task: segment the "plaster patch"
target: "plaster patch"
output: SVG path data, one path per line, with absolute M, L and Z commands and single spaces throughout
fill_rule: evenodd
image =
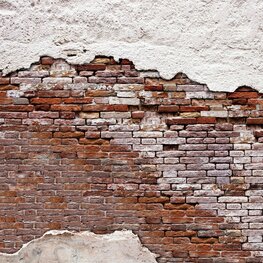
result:
M 156 263 L 156 255 L 152 253 L 146 248 L 142 246 L 138 237 L 130 231 L 117 231 L 111 234 L 103 235 L 97 235 L 91 232 L 86 231 L 86 232 L 75 233 L 67 231 L 56 231 L 49 231 L 40 238 L 32 241 L 25 245 L 17 252 L 13 254 L 6 254 L 0 253 L 0 263 L 42 263 L 46 262 L 51 263 L 108 263 Z
M 155 69 L 160 71 L 162 77 L 170 79 L 178 72 L 185 72 L 189 78 L 201 83 L 206 83 L 211 90 L 233 91 L 239 86 L 246 85 L 258 89 L 262 89 L 262 46 L 263 28 L 261 22 L 263 18 L 263 2 L 259 0 L 225 0 L 219 1 L 201 0 L 197 1 L 173 0 L 130 0 L 126 1 L 114 0 L 95 0 L 91 1 L 73 0 L 35 0 L 25 1 L 2 0 L 0 4 L 0 48 L 1 56 L 0 67 L 6 73 L 22 67 L 28 67 L 32 61 L 36 61 L 40 56 L 47 55 L 64 58 L 71 63 L 81 64 L 92 60 L 95 55 L 111 55 L 116 58 L 127 58 L 133 61 L 138 69 Z

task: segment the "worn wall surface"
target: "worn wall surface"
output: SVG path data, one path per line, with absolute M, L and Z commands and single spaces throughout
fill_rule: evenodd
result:
M 118 63 L 111 58 L 99 57 L 89 64 L 79 65 L 70 65 L 63 60 L 44 57 L 29 69 L 18 71 L 0 79 L 0 248 L 2 252 L 14 253 L 25 243 L 41 236 L 50 229 L 84 231 L 88 230 L 102 235 L 125 229 L 131 230 L 140 237 L 141 243 L 157 255 L 159 263 L 176 262 L 221 262 L 253 263 L 263 261 L 262 237 L 263 233 L 262 195 L 263 181 L 263 101 L 262 94 L 250 88 L 242 87 L 231 93 L 209 91 L 206 86 L 195 82 L 180 73 L 171 82 L 160 79 L 157 71 L 138 71 L 130 61 L 122 60 Z
M 107 235 L 97 235 L 89 232 L 75 233 L 67 231 L 49 231 L 41 238 L 34 240 L 23 246 L 21 250 L 14 254 L 0 254 L 0 262 L 3 263 L 66 263 L 144 263 L 157 263 L 155 259 L 155 255 L 151 253 L 148 249 L 142 247 L 139 238 L 130 231 L 120 231 Z
M 198 0 L 130 0 L 126 1 L 116 0 L 40 0 L 1 0 L 0 5 L 0 50 L 1 54 L 0 67 L 6 71 L 15 70 L 22 67 L 28 67 L 32 61 L 36 61 L 43 55 L 66 58 L 71 62 L 78 63 L 89 62 L 97 55 L 110 55 L 116 58 L 129 58 L 141 69 L 158 69 L 163 77 L 172 78 L 177 72 L 184 72 L 192 79 L 202 83 L 206 83 L 211 89 L 232 91 L 240 85 L 248 85 L 262 90 L 262 38 L 263 2 L 259 0 L 224 0 L 220 1 Z

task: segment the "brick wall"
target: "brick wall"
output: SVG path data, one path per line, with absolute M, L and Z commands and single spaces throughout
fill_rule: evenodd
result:
M 232 93 L 209 91 L 206 86 L 189 80 L 184 74 L 177 74 L 173 80 L 165 81 L 154 71 L 137 71 L 131 62 L 124 59 L 117 62 L 112 58 L 98 57 L 88 64 L 80 65 L 69 65 L 64 60 L 42 57 L 39 63 L 33 64 L 30 69 L 22 70 L 0 77 L 0 248 L 2 252 L 15 252 L 25 243 L 51 229 L 88 230 L 98 233 L 108 233 L 115 230 L 128 229 L 133 230 L 150 250 L 160 255 L 159 263 L 170 262 L 263 262 L 263 196 L 263 99 L 257 91 L 243 86 Z

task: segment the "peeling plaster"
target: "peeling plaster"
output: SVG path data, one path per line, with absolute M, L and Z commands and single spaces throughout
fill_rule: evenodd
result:
M 64 58 L 69 62 L 79 64 L 91 61 L 95 55 L 115 56 L 115 59 L 127 58 L 133 61 L 138 69 L 155 69 L 160 71 L 162 77 L 170 79 L 178 72 L 185 72 L 189 78 L 201 83 L 206 83 L 211 90 L 233 91 L 239 86 L 245 85 L 253 87 L 259 90 L 263 88 L 262 80 L 263 58 L 262 47 L 263 25 L 263 2 L 259 0 L 224 0 L 220 1 L 202 0 L 154 0 L 130 0 L 126 1 L 116 0 L 94 0 L 90 1 L 74 0 L 32 0 L 28 1 L 18 0 L 1 0 L 0 5 L 0 48 L 1 56 L 0 67 L 6 73 L 22 67 L 29 67 L 30 63 L 37 60 L 40 56 L 47 55 Z
M 111 234 L 103 235 L 97 235 L 88 231 L 86 232 L 75 233 L 67 231 L 61 231 L 56 230 L 52 231 L 49 231 L 40 238 L 33 240 L 25 245 L 17 252 L 13 254 L 8 254 L 0 253 L 0 263 L 63 263 L 142 263 L 157 263 L 155 254 L 151 253 L 148 249 L 142 246 L 138 237 L 130 231 L 117 231 Z

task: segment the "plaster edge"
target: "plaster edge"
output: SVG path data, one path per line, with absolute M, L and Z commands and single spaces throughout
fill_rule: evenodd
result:
M 249 85 L 245 84 L 237 86 L 227 90 L 223 88 L 219 90 L 216 86 L 207 84 L 205 81 L 199 80 L 199 78 L 192 78 L 191 75 L 184 71 L 179 71 L 172 75 L 168 74 L 169 75 L 163 74 L 155 67 L 146 68 L 142 66 L 139 62 L 130 58 L 130 56 L 120 57 L 119 56 L 117 60 L 114 55 L 97 53 L 91 53 L 88 60 L 84 60 L 80 62 L 76 62 L 75 58 L 64 56 L 60 56 L 50 55 L 46 54 L 39 56 L 34 56 L 35 58 L 30 63 L 26 62 L 25 66 L 17 68 L 8 67 L 3 69 L 0 68 L 0 77 L 2 72 L 3 77 L 9 76 L 16 72 L 26 70 L 30 70 L 33 65 L 40 64 L 41 58 L 45 57 L 49 57 L 55 60 L 63 60 L 69 65 L 73 66 L 78 65 L 89 64 L 97 58 L 103 57 L 106 58 L 111 58 L 115 61 L 119 63 L 121 60 L 126 59 L 133 63 L 136 71 L 145 72 L 150 71 L 154 71 L 159 74 L 159 79 L 167 82 L 171 81 L 175 78 L 177 74 L 182 73 L 186 75 L 188 79 L 200 85 L 206 85 L 209 91 L 214 92 L 224 92 L 231 93 L 237 90 L 241 87 L 247 87 L 253 89 L 259 93 L 263 93 L 263 88 L 256 88 L 253 84 Z
M 134 234 L 131 230 L 121 230 L 115 231 L 109 234 L 96 234 L 90 231 L 84 231 L 78 232 L 66 230 L 50 230 L 46 232 L 40 237 L 35 239 L 34 239 L 24 244 L 23 245 L 19 250 L 14 253 L 4 253 L 0 252 L 0 256 L 7 257 L 12 257 L 17 256 L 25 251 L 29 245 L 36 243 L 38 243 L 44 241 L 47 237 L 50 238 L 54 238 L 59 236 L 66 237 L 70 236 L 74 237 L 87 238 L 98 238 L 104 241 L 124 241 L 128 239 L 133 240 L 137 245 L 143 253 L 147 253 L 152 256 L 151 257 L 157 259 L 155 258 L 159 256 L 157 254 L 153 253 L 146 247 L 142 244 L 138 236 L 139 235 Z

